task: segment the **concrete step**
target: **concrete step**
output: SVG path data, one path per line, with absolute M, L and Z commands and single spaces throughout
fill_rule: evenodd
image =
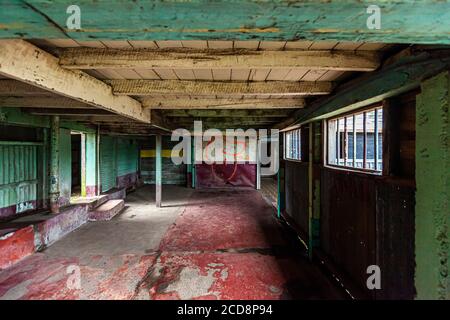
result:
M 124 207 L 124 200 L 122 199 L 115 199 L 113 200 L 109 200 L 94 210 L 89 213 L 89 221 L 105 221 L 110 220 L 116 215 L 122 211 Z
M 107 196 L 108 200 L 125 199 L 126 195 L 126 189 L 124 188 L 117 188 L 110 190 L 103 194 L 103 195 Z
M 76 198 L 78 199 L 71 200 L 71 204 L 80 205 L 87 205 L 89 211 L 92 211 L 100 206 L 109 200 L 109 197 L 106 195 L 101 195 L 99 196 L 94 197 L 90 197 Z

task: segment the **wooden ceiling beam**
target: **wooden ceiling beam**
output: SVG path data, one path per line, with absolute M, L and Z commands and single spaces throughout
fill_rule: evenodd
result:
M 203 69 L 208 68 L 243 68 L 247 69 L 264 68 L 296 68 L 320 70 L 355 71 L 372 71 L 378 68 L 380 61 L 378 56 L 375 52 L 363 51 L 331 51 L 327 50 L 315 51 L 311 50 L 293 51 L 261 51 L 241 49 L 237 50 L 198 50 L 181 48 L 168 50 L 92 48 L 68 48 L 60 51 L 59 65 L 68 69 L 106 69 L 110 68 L 117 69 L 121 68 L 130 69 L 171 68 Z
M 169 118 L 176 117 L 216 117 L 220 118 L 229 117 L 267 117 L 284 118 L 289 116 L 295 109 L 275 109 L 253 110 L 207 110 L 185 110 L 180 109 L 176 110 L 160 110 L 164 116 Z
M 318 82 L 302 81 L 298 82 L 280 81 L 256 82 L 234 82 L 194 81 L 172 80 L 107 80 L 105 82 L 111 85 L 115 95 L 134 95 L 143 96 L 148 95 L 152 96 L 157 95 L 191 95 L 193 96 L 204 95 L 265 95 L 298 96 L 323 95 L 331 93 L 333 86 L 331 82 Z
M 60 66 L 57 58 L 33 45 L 23 40 L 0 40 L 0 74 L 10 78 L 18 80 L 51 92 L 56 93 L 99 108 L 104 109 L 135 120 L 150 123 L 150 113 L 143 110 L 141 104 L 137 101 L 129 97 L 121 96 L 115 96 L 112 92 L 111 87 L 99 80 L 83 72 L 74 70 L 68 70 Z
M 159 109 L 272 109 L 295 108 L 303 108 L 305 104 L 304 99 L 159 99 L 144 97 L 142 100 L 142 104 L 144 108 Z
M 117 115 L 108 111 L 100 109 L 95 108 L 87 109 L 82 109 L 60 108 L 23 108 L 23 110 L 31 114 L 38 115 L 52 115 L 69 116 L 98 115 L 114 117 L 117 117 Z
M 94 109 L 91 105 L 75 100 L 55 95 L 51 96 L 0 96 L 0 106 L 3 107 L 38 108 L 54 108 L 61 109 L 59 108 L 76 109 Z

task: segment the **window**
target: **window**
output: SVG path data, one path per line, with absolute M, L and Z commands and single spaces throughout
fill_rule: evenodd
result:
M 331 119 L 327 121 L 327 131 L 328 165 L 352 168 L 367 171 L 382 172 L 382 149 L 383 137 L 382 132 L 383 122 L 382 107 L 374 108 L 340 117 Z
M 293 130 L 285 133 L 285 159 L 301 160 L 301 129 L 296 129 L 298 130 Z

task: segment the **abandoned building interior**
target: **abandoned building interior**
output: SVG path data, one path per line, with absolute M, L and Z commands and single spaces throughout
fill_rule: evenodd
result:
M 446 1 L 427 1 L 413 9 L 395 1 L 387 1 L 386 28 L 379 31 L 353 28 L 355 1 L 302 2 L 297 6 L 243 1 L 238 4 L 220 2 L 162 2 L 124 1 L 109 2 L 101 15 L 98 1 L 80 2 L 81 30 L 66 29 L 66 3 L 4 1 L 0 23 L 0 299 L 449 299 L 450 147 L 449 117 L 450 97 L 450 4 Z M 217 138 L 194 135 L 195 123 L 219 133 L 232 129 L 258 133 L 256 147 L 240 132 L 226 142 L 224 163 L 197 157 Z M 187 129 L 188 150 L 172 152 L 181 140 L 171 137 L 175 129 Z M 271 171 L 261 160 L 263 143 L 279 167 Z M 380 278 L 371 283 L 372 273 Z

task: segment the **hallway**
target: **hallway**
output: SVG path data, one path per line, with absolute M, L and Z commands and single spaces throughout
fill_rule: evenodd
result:
M 275 218 L 275 209 L 268 204 L 255 189 L 238 190 L 228 189 L 195 190 L 172 186 L 164 186 L 164 198 L 163 207 L 159 209 L 146 199 L 154 195 L 154 187 L 145 186 L 127 196 L 125 210 L 110 221 L 90 222 L 62 239 L 44 251 L 32 255 L 13 266 L 0 272 L 0 299 L 342 299 L 346 296 L 314 265 L 308 259 L 305 251 Z

